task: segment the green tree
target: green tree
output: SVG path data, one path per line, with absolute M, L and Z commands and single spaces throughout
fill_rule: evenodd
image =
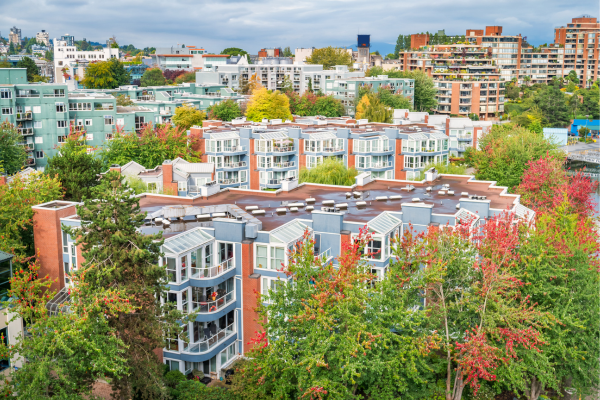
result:
M 556 86 L 547 86 L 534 97 L 534 104 L 538 106 L 548 123 L 550 127 L 564 127 L 568 125 L 570 121 L 567 103 L 564 93 Z
M 409 99 L 405 97 L 401 94 L 395 94 L 386 87 L 379 87 L 377 95 L 381 103 L 393 109 L 405 109 L 412 110 L 412 105 Z
M 437 90 L 434 86 L 433 79 L 424 72 L 419 70 L 402 72 L 396 77 L 414 79 L 414 95 L 413 99 L 414 105 L 414 109 L 418 111 L 428 111 L 434 110 L 437 106 L 437 99 L 436 101 Z
M 84 86 L 89 89 L 112 89 L 118 87 L 117 81 L 113 75 L 112 63 L 108 61 L 101 61 L 95 62 L 89 64 L 85 71 L 85 75 L 81 83 Z
M 333 96 L 319 96 L 316 101 L 312 110 L 312 115 L 321 115 L 327 117 L 339 117 L 347 114 L 344 107 L 340 100 L 335 99 Z
M 355 184 L 355 177 L 359 174 L 355 168 L 347 168 L 342 161 L 339 160 L 334 157 L 326 157 L 322 163 L 310 169 L 304 168 L 300 168 L 299 183 L 307 182 L 330 185 L 351 186 Z
M 476 169 L 475 175 L 477 179 L 489 181 L 496 181 L 498 186 L 506 186 L 511 190 L 520 184 L 524 172 L 528 167 L 529 161 L 535 161 L 548 154 L 559 159 L 563 159 L 563 153 L 558 149 L 558 145 L 540 135 L 525 128 L 510 124 L 494 125 L 489 133 L 483 136 L 479 143 L 478 149 L 470 148 L 465 155 L 466 162 Z
M 200 153 L 194 149 L 199 142 L 199 136 L 195 134 L 187 135 L 185 131 L 168 124 L 164 126 L 156 127 L 151 124 L 146 124 L 141 133 L 117 131 L 112 139 L 104 146 L 99 155 L 102 160 L 104 170 L 108 169 L 112 164 L 124 165 L 130 161 L 134 161 L 150 169 L 162 164 L 167 158 L 172 160 L 179 157 L 190 162 L 200 162 Z
M 249 53 L 240 48 L 232 47 L 228 48 L 225 48 L 220 54 L 224 55 L 228 55 L 233 56 L 241 55 L 241 56 L 249 54 Z
M 267 90 L 266 88 L 261 87 L 253 92 L 246 110 L 246 117 L 251 121 L 261 122 L 264 119 L 274 119 L 291 120 L 292 116 L 290 112 L 289 100 L 286 95 L 277 91 L 272 92 Z
M 8 55 L 12 55 L 16 54 L 16 50 L 13 43 L 11 42 L 9 45 Z
M 9 175 L 13 175 L 22 169 L 27 158 L 27 154 L 23 145 L 22 146 L 23 137 L 18 130 L 16 126 L 7 121 L 3 121 L 0 125 L 0 174 L 5 173 Z
M 249 355 L 253 362 L 244 364 L 241 374 L 250 376 L 247 388 L 252 398 L 278 398 L 347 399 L 359 397 L 385 399 L 401 398 L 417 383 L 421 383 L 422 358 L 433 341 L 420 328 L 425 313 L 417 308 L 412 309 L 403 289 L 404 283 L 393 273 L 380 280 L 371 270 L 365 258 L 382 258 L 380 253 L 365 250 L 373 237 L 365 230 L 351 243 L 343 243 L 336 267 L 315 253 L 314 241 L 308 231 L 290 252 L 290 260 L 283 269 L 289 279 L 279 281 L 266 293 L 259 296 L 258 307 L 262 329 L 251 342 L 255 344 Z
M 400 51 L 404 50 L 405 49 L 404 42 L 404 36 L 400 34 L 397 39 L 394 52 L 394 58 L 398 59 Z
M 123 342 L 125 351 L 124 356 L 129 373 L 122 375 L 107 372 L 113 390 L 122 398 L 131 398 L 135 395 L 145 399 L 166 399 L 166 389 L 159 378 L 164 367 L 154 350 L 165 347 L 164 332 L 181 333 L 180 323 L 189 321 L 168 302 L 161 306 L 161 299 L 166 298 L 166 271 L 164 266 L 157 265 L 163 240 L 161 234 L 147 235 L 139 231 L 147 215 L 140 210 L 139 199 L 130 195 L 128 186 L 119 172 L 111 171 L 103 177 L 99 186 L 94 189 L 92 198 L 84 200 L 83 205 L 77 207 L 77 213 L 81 220 L 81 226 L 77 228 L 63 227 L 72 237 L 77 237 L 77 244 L 81 246 L 86 280 L 90 284 L 81 289 L 82 296 L 93 296 L 96 291 L 118 288 L 128 297 L 135 312 L 122 311 L 107 320 L 112 332 Z
M 30 58 L 28 57 L 24 57 L 19 61 L 17 62 L 16 67 L 19 68 L 26 68 L 27 70 L 27 78 L 28 82 L 33 82 L 34 76 L 39 75 L 40 72 L 34 61 Z
M 122 94 L 120 94 L 116 96 L 116 105 L 119 106 L 127 107 L 128 106 L 134 106 L 135 104 L 130 98 L 129 96 Z
M 10 182 L 0 186 L 0 250 L 16 255 L 29 257 L 35 255 L 33 236 L 33 211 L 32 206 L 62 198 L 62 189 L 58 179 L 50 177 L 39 172 L 35 172 L 25 177 L 19 174 L 14 176 Z
M 323 65 L 323 69 L 327 70 L 337 65 L 345 65 L 351 67 L 353 63 L 351 56 L 346 49 L 340 48 L 336 48 L 329 46 L 329 47 L 317 49 L 314 49 L 312 55 L 306 58 L 305 63 L 310 64 L 319 64 Z
M 579 80 L 577 76 L 577 72 L 575 70 L 571 70 L 567 76 L 566 78 L 572 83 L 574 84 L 578 84 L 579 82 Z
M 578 95 L 580 95 L 582 100 L 581 104 L 578 107 L 578 113 L 583 116 L 588 115 L 590 119 L 600 119 L 600 107 L 598 106 L 600 103 L 600 90 L 598 85 L 594 85 L 589 89 L 587 89 L 578 91 Z
M 202 121 L 206 120 L 206 113 L 192 106 L 184 105 L 176 108 L 174 116 L 172 117 L 172 121 L 176 126 L 185 131 L 189 130 L 193 126 L 202 126 Z
M 285 47 L 282 53 L 282 56 L 285 57 L 293 57 L 294 55 L 291 50 L 289 46 L 287 47 Z
M 140 86 L 144 87 L 153 86 L 162 86 L 166 84 L 166 80 L 163 75 L 162 71 L 158 68 L 152 68 L 146 70 L 142 76 L 140 83 Z
M 289 76 L 285 75 L 282 82 L 281 83 L 281 87 L 280 92 L 286 94 L 290 93 L 294 91 L 292 82 Z
M 231 120 L 242 116 L 242 114 L 239 105 L 236 101 L 228 99 L 217 103 L 209 107 L 208 112 L 208 118 L 212 120 L 214 119 L 224 121 L 231 121 Z
M 584 126 L 578 130 L 579 137 L 582 139 L 586 139 L 588 136 L 590 132 L 590 129 Z
M 49 61 L 53 61 L 53 51 L 46 51 L 45 54 L 44 58 Z
M 38 82 L 45 83 L 49 83 L 50 79 L 49 77 L 45 76 L 36 75 L 33 77 L 33 81 L 34 83 Z
M 92 153 L 88 153 L 88 150 L 92 148 L 86 144 L 85 135 L 85 131 L 81 132 L 75 132 L 71 127 L 71 132 L 67 137 L 65 142 L 58 147 L 58 153 L 48 160 L 48 165 L 45 170 L 45 173 L 52 177 L 57 177 L 65 191 L 64 195 L 66 200 L 81 202 L 85 198 L 90 198 L 91 194 L 92 188 L 98 184 L 98 176 L 101 172 L 102 162 Z
M 393 110 L 381 102 L 377 96 L 373 94 L 367 94 L 362 97 L 356 108 L 355 119 L 368 119 L 369 122 L 377 122 L 392 123 Z
M 0 60 L 0 68 L 12 68 L 12 64 L 5 60 Z
M 131 74 L 124 68 L 124 64 L 119 61 L 119 60 L 115 58 L 108 61 L 110 64 L 110 68 L 111 74 L 115 81 L 114 88 L 125 85 L 129 85 L 131 80 Z

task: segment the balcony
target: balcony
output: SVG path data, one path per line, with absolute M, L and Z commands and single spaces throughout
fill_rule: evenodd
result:
M 202 314 L 213 313 L 218 311 L 224 308 L 235 301 L 234 290 L 224 295 L 211 301 L 201 301 L 197 302 L 192 300 L 192 305 L 193 311 Z M 206 300 L 213 299 L 211 298 Z
M 284 162 L 274 163 L 273 166 L 274 169 L 281 169 L 293 167 L 295 166 L 295 162 L 291 161 L 292 162 Z
M 275 146 L 272 150 L 274 152 L 282 153 L 287 152 L 294 152 L 294 147 L 292 146 L 285 146 L 279 147 Z
M 242 161 L 240 162 L 236 162 L 224 163 L 222 168 L 226 168 L 231 169 L 246 167 L 247 165 L 246 161 Z
M 17 93 L 16 97 L 19 98 L 39 98 L 40 96 L 40 94 L 39 93 L 31 92 L 26 92 L 24 93 Z
M 208 268 L 191 268 L 191 278 L 196 279 L 203 279 L 212 278 L 216 277 L 233 268 L 234 267 L 233 258 L 227 260 L 216 266 Z
M 139 101 L 155 101 L 155 96 L 149 95 L 140 95 L 142 96 L 138 96 L 137 99 Z
M 19 133 L 23 136 L 30 136 L 34 134 L 33 129 L 34 128 L 18 128 Z
M 237 152 L 245 152 L 245 147 L 243 146 L 232 146 L 230 147 L 224 147 L 222 151 L 222 152 L 226 153 Z
M 340 152 L 344 151 L 344 148 L 342 147 L 323 147 L 323 153 L 331 153 Z
M 32 112 L 30 111 L 26 111 L 28 112 L 17 112 L 16 115 L 16 121 L 21 121 L 32 120 Z
M 188 344 L 184 342 L 183 348 L 183 352 L 190 354 L 199 354 L 207 352 L 214 347 L 219 344 L 223 342 L 231 336 L 236 333 L 235 326 L 235 322 L 222 329 L 213 334 L 213 333 L 205 331 L 204 340 L 197 342 Z
M 241 183 L 243 183 L 237 178 L 233 178 L 235 179 L 223 179 L 219 180 L 219 184 L 226 185 Z
M 27 158 L 25 162 L 25 165 L 28 166 L 33 166 L 37 163 L 36 162 L 35 158 Z
M 387 162 L 373 163 L 372 162 L 370 168 L 373 169 L 379 169 L 392 167 L 393 163 L 390 161 Z

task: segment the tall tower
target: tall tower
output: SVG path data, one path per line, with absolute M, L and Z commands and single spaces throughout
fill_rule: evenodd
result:
M 357 58 L 357 63 L 365 65 L 370 66 L 370 35 L 358 35 L 357 44 L 358 55 Z

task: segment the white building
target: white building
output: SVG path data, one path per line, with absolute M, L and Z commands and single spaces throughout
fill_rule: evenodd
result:
M 248 80 L 255 74 L 259 77 L 261 84 L 269 90 L 280 90 L 283 83 L 284 77 L 288 77 L 292 83 L 295 92 L 302 94 L 311 86 L 314 91 L 321 90 L 325 91 L 325 79 L 344 79 L 364 76 L 364 72 L 350 72 L 347 66 L 337 66 L 331 70 L 323 70 L 323 65 L 303 64 L 293 63 L 291 58 L 265 58 L 257 64 L 248 64 L 246 58 L 242 58 L 235 64 L 213 65 L 212 69 L 196 72 L 196 83 L 201 84 L 222 84 L 234 89 L 238 88 L 240 79 Z
M 99 61 L 106 61 L 110 59 L 119 57 L 119 49 L 107 47 L 101 50 L 85 51 L 80 51 L 74 46 L 68 46 L 66 41 L 54 39 L 54 57 L 55 83 L 64 83 L 68 85 L 69 90 L 74 90 L 78 88 L 78 82 L 84 78 L 85 74 L 85 70 L 90 62 Z
M 46 46 L 49 46 L 49 35 L 45 30 L 41 30 L 43 31 L 37 33 L 36 36 L 36 40 L 38 43 L 42 43 Z

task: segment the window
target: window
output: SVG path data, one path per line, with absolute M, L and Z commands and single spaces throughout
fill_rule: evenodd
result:
M 65 111 L 65 107 L 64 103 L 55 103 L 56 111 L 58 113 L 64 113 Z
M 70 283 L 70 279 L 68 278 L 70 271 L 70 266 L 68 262 L 64 262 L 64 268 L 65 284 L 69 285 L 68 284 Z
M 86 136 L 86 140 L 90 141 L 93 140 L 93 134 L 91 133 L 87 133 Z
M 156 192 L 157 190 L 157 183 L 155 182 L 149 182 L 148 181 L 147 186 L 148 191 L 152 192 Z
M 92 109 L 92 103 L 69 103 L 69 111 L 91 111 Z
M 35 143 L 38 144 L 43 144 L 43 137 L 35 137 Z
M 285 250 L 284 248 L 272 247 L 271 246 L 270 253 L 271 257 L 270 258 L 270 268 L 273 269 L 280 269 L 283 267 Z
M 85 126 L 92 126 L 92 119 L 86 119 L 85 122 Z
M 1 109 L 2 116 L 3 115 L 12 115 L 13 113 L 12 108 L 8 107 L 5 107 Z
M 224 350 L 220 353 L 220 363 L 221 367 L 225 366 L 229 361 L 235 357 L 236 351 L 235 347 L 236 343 L 235 341 L 234 343 L 229 346 Z
M 118 118 L 117 121 L 116 125 L 122 127 L 125 125 L 124 120 L 124 118 Z
M 231 243 L 219 243 L 219 263 L 221 263 L 230 259 L 233 258 L 233 244 Z
M 174 258 L 166 257 L 164 258 L 163 259 L 163 265 L 166 265 L 166 269 L 168 281 L 171 282 L 176 282 L 177 280 L 176 264 L 176 260 Z
M 8 291 L 10 290 L 10 279 L 12 278 L 12 274 L 11 263 L 9 259 L 4 261 L 0 262 L 0 301 L 7 301 L 9 297 Z
M 42 151 L 37 151 L 36 150 L 35 155 L 37 159 L 41 159 L 44 158 L 44 152 Z
M 67 254 L 69 252 L 68 247 L 68 235 L 67 233 L 63 231 L 62 234 L 62 235 L 63 253 Z
M 113 116 L 107 115 L 105 115 L 104 118 L 104 125 L 114 125 L 114 120 Z
M 264 245 L 257 245 L 256 248 L 256 268 L 261 268 L 266 269 L 268 268 L 267 251 L 268 246 Z
M 66 141 L 66 136 L 58 136 L 58 143 L 65 143 Z
M 42 121 L 34 121 L 34 128 L 37 129 L 41 129 L 42 127 Z
M 212 245 L 209 245 L 205 247 L 204 254 L 204 268 L 208 268 L 212 266 L 211 262 L 212 256 Z
M 0 336 L 5 345 L 8 345 L 8 327 L 1 329 L 0 330 Z M 4 370 L 9 368 L 10 366 L 10 359 L 7 358 L 5 359 L 0 360 L 0 370 Z
M 185 281 L 187 278 L 187 269 L 188 265 L 187 260 L 187 256 L 182 256 L 181 258 L 180 256 L 181 266 L 180 272 L 181 270 L 180 278 L 181 276 L 181 282 Z
M 41 106 L 33 106 L 33 113 L 36 114 L 40 114 L 41 112 Z
M 368 244 L 365 249 L 365 254 L 367 254 L 371 253 L 370 259 L 381 260 L 382 258 L 382 244 L 381 240 L 371 240 Z
M 57 128 L 66 128 L 67 126 L 67 121 L 62 120 L 62 121 L 60 120 L 58 121 L 57 122 Z
M 64 89 L 55 89 L 54 92 L 54 97 L 64 97 L 65 95 Z
M 284 284 L 284 283 L 285 282 L 280 279 L 276 278 L 270 278 L 264 277 L 262 278 L 261 287 L 261 293 L 264 297 L 269 295 L 269 288 L 273 291 L 277 291 L 278 287 Z
M 5 88 L 1 88 L 0 91 L 0 99 L 8 99 L 12 98 L 12 93 L 10 89 Z
M 185 181 L 178 181 L 178 191 L 183 191 L 183 192 L 187 191 L 187 182 Z

